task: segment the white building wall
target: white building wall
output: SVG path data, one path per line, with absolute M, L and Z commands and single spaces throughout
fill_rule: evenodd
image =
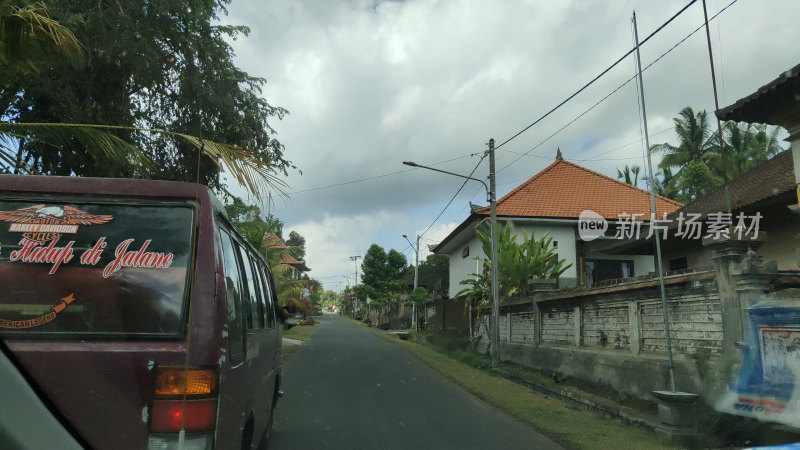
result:
M 575 246 L 576 232 L 573 224 L 543 223 L 511 222 L 512 234 L 518 235 L 520 241 L 523 237 L 523 230 L 530 238 L 532 231 L 537 240 L 547 233 L 558 243 L 559 247 L 558 253 L 559 259 L 565 259 L 567 263 L 574 264 L 562 274 L 562 279 L 577 279 L 576 250 Z M 473 273 L 477 273 L 481 270 L 479 261 L 475 261 L 473 257 L 485 258 L 480 241 L 473 235 L 468 242 L 455 249 L 449 256 L 449 273 L 450 277 L 449 288 L 449 297 L 454 298 L 456 294 L 465 287 L 459 284 L 461 280 L 465 280 Z M 464 247 L 469 247 L 469 254 L 466 258 L 462 257 Z M 498 228 L 505 226 L 505 222 L 498 222 Z
M 455 294 L 462 290 L 465 286 L 459 284 L 461 280 L 467 279 L 470 273 L 479 273 L 481 263 L 472 258 L 477 257 L 484 258 L 480 242 L 475 235 L 469 241 L 456 249 L 453 253 L 449 255 L 449 292 L 448 294 L 450 298 L 455 298 Z M 469 247 L 469 255 L 465 257 L 462 256 L 463 249 Z

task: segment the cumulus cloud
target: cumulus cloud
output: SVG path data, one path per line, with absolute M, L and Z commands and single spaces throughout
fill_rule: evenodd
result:
M 405 248 L 401 235 L 426 228 L 462 183 L 457 179 L 420 169 L 384 176 L 405 169 L 404 159 L 426 164 L 452 160 L 437 167 L 461 173 L 471 172 L 478 159 L 467 155 L 485 150 L 489 137 L 502 142 L 564 99 L 632 47 L 631 11 L 636 9 L 641 37 L 645 36 L 685 5 L 686 1 L 554 2 L 547 0 L 476 0 L 338 1 L 316 0 L 247 2 L 235 0 L 225 22 L 251 26 L 251 36 L 233 42 L 239 67 L 268 80 L 264 95 L 271 103 L 288 108 L 290 115 L 273 125 L 286 148 L 286 155 L 303 170 L 287 178 L 294 194 L 273 211 L 289 224 L 298 224 L 316 237 L 309 239 L 309 264 L 318 276 L 335 275 L 343 269 L 328 266 L 314 245 L 333 245 L 323 237 L 333 233 L 352 250 L 363 250 L 372 238 L 386 248 Z M 566 158 L 613 177 L 625 163 L 643 165 L 636 86 L 630 83 L 562 131 L 557 132 L 634 74 L 634 62 L 630 58 L 561 109 L 498 151 L 498 194 L 504 194 L 551 162 L 559 146 Z M 787 45 L 800 39 L 795 22 L 800 15 L 800 3 L 788 0 L 736 3 L 711 25 L 722 107 L 747 95 L 799 61 Z M 714 110 L 705 35 L 701 30 L 644 73 L 649 127 L 654 142 L 674 141 L 671 119 L 685 106 Z M 649 64 L 703 22 L 702 8 L 699 2 L 642 48 L 643 64 Z M 469 183 L 438 222 L 452 224 L 464 219 L 467 202 L 486 203 L 481 187 Z M 730 2 L 721 0 L 709 3 L 710 15 Z M 489 172 L 485 162 L 475 173 L 482 178 Z M 380 175 L 370 181 L 341 184 Z M 532 154 L 510 163 L 534 147 Z

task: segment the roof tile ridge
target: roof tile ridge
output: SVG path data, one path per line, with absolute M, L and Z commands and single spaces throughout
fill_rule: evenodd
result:
M 576 168 L 577 168 L 606 179 L 649 196 L 650 192 L 641 188 L 629 184 L 604 174 L 600 173 L 577 164 L 570 161 L 565 161 L 565 162 Z M 656 194 L 655 195 L 656 197 L 667 202 L 675 205 L 681 207 L 685 205 L 672 199 Z

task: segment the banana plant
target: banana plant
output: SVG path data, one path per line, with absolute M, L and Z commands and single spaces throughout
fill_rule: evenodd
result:
M 572 265 L 563 259 L 558 260 L 557 247 L 553 246 L 553 238 L 547 233 L 537 240 L 534 233 L 529 237 L 523 230 L 523 237 L 520 243 L 517 235 L 512 235 L 510 224 L 497 229 L 497 248 L 498 288 L 501 299 L 517 295 L 526 295 L 528 291 L 528 281 L 532 279 L 545 279 L 560 275 Z M 461 285 L 467 286 L 455 295 L 457 296 L 465 295 L 479 307 L 488 305 L 491 295 L 489 289 L 490 278 L 486 274 L 490 273 L 492 261 L 488 258 L 475 257 L 475 260 L 483 261 L 484 274 L 470 274 L 470 278 L 460 281 Z M 491 255 L 491 239 L 489 231 L 484 227 L 475 231 L 480 241 L 485 255 Z

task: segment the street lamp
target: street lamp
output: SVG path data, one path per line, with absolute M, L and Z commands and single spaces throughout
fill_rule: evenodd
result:
M 488 153 L 490 165 L 489 176 L 489 187 L 483 180 L 431 167 L 420 165 L 416 163 L 408 161 L 403 162 L 404 165 L 427 169 L 463 178 L 480 182 L 486 190 L 487 194 L 487 198 L 490 203 L 491 257 L 491 280 L 492 302 L 492 317 L 493 325 L 491 330 L 493 345 L 491 346 L 492 364 L 492 368 L 497 369 L 500 364 L 499 346 L 500 342 L 499 333 L 499 298 L 497 265 L 498 261 L 497 246 L 496 188 L 495 177 L 495 158 L 494 139 L 490 139 Z
M 408 239 L 407 235 L 403 234 L 403 236 L 415 250 L 415 260 L 414 283 L 414 290 L 416 290 L 418 286 L 418 277 L 419 255 L 419 240 L 421 236 L 417 235 L 416 240 L 416 246 Z M 416 312 L 416 302 L 412 302 L 412 321 L 415 326 L 415 330 L 418 331 L 417 327 Z

